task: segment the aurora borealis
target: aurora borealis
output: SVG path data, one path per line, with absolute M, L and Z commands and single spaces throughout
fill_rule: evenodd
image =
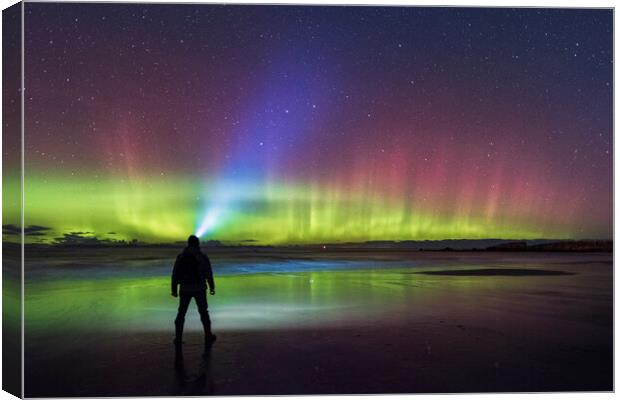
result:
M 241 6 L 198 5 L 27 3 L 25 19 L 25 225 L 43 227 L 27 240 L 49 242 L 68 234 L 104 239 L 161 242 L 180 241 L 206 224 L 204 239 L 269 244 L 472 238 L 612 238 L 612 10 L 377 7 Z M 5 212 L 5 224 L 17 224 L 19 209 Z

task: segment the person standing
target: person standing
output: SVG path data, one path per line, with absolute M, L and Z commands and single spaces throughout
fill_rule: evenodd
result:
M 173 268 L 171 280 L 171 294 L 174 298 L 179 297 L 179 303 L 178 312 L 175 321 L 175 334 L 174 343 L 177 347 L 182 345 L 182 339 L 185 317 L 187 310 L 192 298 L 194 298 L 199 312 L 205 335 L 205 346 L 211 346 L 216 339 L 211 330 L 211 322 L 208 310 L 208 305 L 206 293 L 207 285 L 211 295 L 215 295 L 215 285 L 210 261 L 207 255 L 201 251 L 198 237 L 192 235 L 188 237 L 187 246 L 177 257 Z M 180 285 L 180 292 L 178 289 Z

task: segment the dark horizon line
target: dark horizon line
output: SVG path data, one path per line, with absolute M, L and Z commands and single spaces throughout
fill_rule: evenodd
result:
M 614 242 L 613 238 L 556 239 L 552 238 L 519 239 L 504 239 L 491 237 L 482 239 L 433 239 L 377 240 L 336 242 L 301 242 L 279 243 L 262 243 L 257 240 L 223 241 L 216 239 L 202 240 L 201 245 L 208 247 L 298 247 L 345 246 L 375 245 L 379 244 L 386 245 L 427 244 L 432 243 L 436 244 L 454 242 L 486 242 L 517 243 L 544 242 L 549 243 L 572 242 Z M 68 247 L 135 247 L 139 246 L 152 247 L 163 246 L 161 247 L 185 245 L 186 241 L 162 242 L 151 242 L 141 241 L 136 239 L 124 241 L 118 240 L 96 240 L 92 242 L 76 242 L 72 243 L 62 242 L 51 242 L 47 243 L 39 242 L 24 243 L 25 246 Z M 2 240 L 6 244 L 21 244 L 21 242 Z

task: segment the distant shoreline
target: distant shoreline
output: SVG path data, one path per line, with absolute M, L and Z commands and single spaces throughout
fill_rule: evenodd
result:
M 523 240 L 491 239 L 449 239 L 451 240 L 399 241 L 374 241 L 343 243 L 272 245 L 230 244 L 217 241 L 207 241 L 202 244 L 203 248 L 239 251 L 281 250 L 288 251 L 297 251 L 301 250 L 322 252 L 327 251 L 420 251 L 439 252 L 469 252 L 473 251 L 496 252 L 613 252 L 613 240 L 561 240 L 545 239 Z M 163 248 L 177 248 L 185 246 L 185 242 L 167 243 L 147 243 L 135 241 L 131 242 L 106 242 L 60 243 L 45 244 L 41 243 L 26 243 L 25 248 L 65 249 L 72 248 L 85 249 L 89 248 L 98 249 Z M 15 242 L 3 241 L 3 247 L 7 250 L 21 245 Z

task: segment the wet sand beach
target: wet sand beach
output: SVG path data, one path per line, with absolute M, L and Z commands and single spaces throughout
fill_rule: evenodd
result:
M 578 253 L 392 252 L 381 251 L 354 253 L 215 253 L 211 256 L 216 275 L 217 295 L 209 298 L 214 331 L 219 338 L 204 361 L 200 323 L 193 303 L 189 309 L 182 359 L 172 344 L 176 300 L 169 295 L 169 259 L 163 254 L 138 260 L 135 253 L 120 254 L 110 262 L 88 254 L 51 265 L 44 257 L 31 259 L 26 268 L 26 344 L 25 353 L 26 397 L 170 395 L 194 395 L 498 392 L 587 390 L 612 391 L 612 255 L 608 253 Z

